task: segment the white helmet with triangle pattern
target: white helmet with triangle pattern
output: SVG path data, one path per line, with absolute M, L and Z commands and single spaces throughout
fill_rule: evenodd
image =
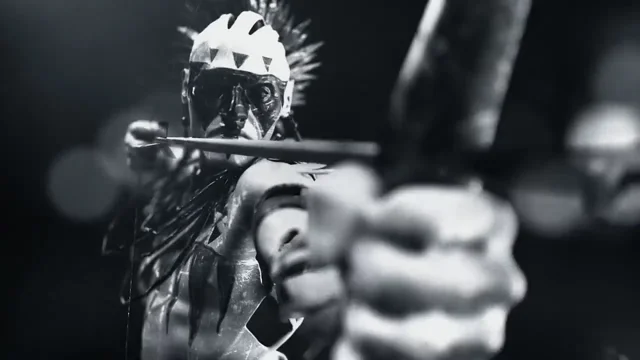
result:
M 262 16 L 254 12 L 244 11 L 237 18 L 230 14 L 223 15 L 207 27 L 193 38 L 194 42 L 189 59 L 190 63 L 204 63 L 204 69 L 226 68 L 243 71 L 258 75 L 273 75 L 280 80 L 286 82 L 290 81 L 290 70 L 284 47 L 279 41 L 279 35 L 271 26 L 266 25 Z
M 317 50 L 321 47 L 322 42 L 308 43 L 306 30 L 310 20 L 295 24 L 289 8 L 282 0 L 229 0 L 229 7 L 223 6 L 224 0 L 193 0 L 188 9 L 192 14 L 189 27 L 178 27 L 179 31 L 190 41 L 188 57 L 184 55 L 183 72 L 182 95 L 185 136 L 204 137 L 228 137 L 247 136 L 249 132 L 258 134 L 247 138 L 275 139 L 292 136 L 300 139 L 292 112 L 292 107 L 305 105 L 305 90 L 316 77 L 312 72 L 321 64 L 316 61 Z M 253 127 L 257 131 L 246 131 Z

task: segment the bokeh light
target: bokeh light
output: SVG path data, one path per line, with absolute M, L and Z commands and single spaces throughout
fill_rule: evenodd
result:
M 109 176 L 102 165 L 101 153 L 91 148 L 78 147 L 62 153 L 54 160 L 48 175 L 48 194 L 51 201 L 61 214 L 75 220 L 85 221 L 100 218 L 110 211 L 116 202 L 119 191 L 118 183 Z
M 592 149 L 593 150 L 604 149 L 629 149 L 636 148 L 640 149 L 640 115 L 636 109 L 628 105 L 624 105 L 619 103 L 605 103 L 594 104 L 588 107 L 576 118 L 568 132 L 567 144 L 572 148 Z
M 557 237 L 570 233 L 585 224 L 587 217 L 581 191 L 580 174 L 574 169 L 559 161 L 554 161 L 529 168 L 518 177 L 514 184 L 511 196 L 513 204 L 520 217 L 523 226 L 541 235 Z
M 122 184 L 131 186 L 135 182 L 133 174 L 127 166 L 125 149 L 123 141 L 128 127 L 134 121 L 143 119 L 169 123 L 169 136 L 182 136 L 181 109 L 179 95 L 171 92 L 158 92 L 151 95 L 134 107 L 118 113 L 105 122 L 105 125 L 98 130 L 97 147 L 102 154 L 102 164 L 109 175 L 116 181 Z M 177 156 L 179 151 L 174 150 Z
M 109 119 L 98 129 L 95 146 L 91 148 L 75 148 L 59 155 L 51 166 L 48 181 L 49 198 L 62 215 L 77 221 L 95 221 L 111 211 L 124 187 L 135 185 L 135 176 L 127 166 L 124 139 L 128 125 L 136 120 L 145 119 L 169 123 L 169 136 L 182 136 L 180 96 L 172 92 L 157 92 L 149 96 L 135 106 L 117 113 Z M 173 149 L 175 154 L 180 156 L 180 149 Z
M 607 178 L 615 183 L 620 181 L 625 174 L 631 172 L 638 172 L 640 168 L 640 113 L 634 108 L 628 105 L 608 103 L 601 103 L 589 106 L 577 117 L 568 133 L 567 144 L 576 158 L 580 158 L 582 163 L 595 175 Z M 602 215 L 609 223 L 617 225 L 633 225 L 640 222 L 640 184 L 632 184 L 628 187 L 620 190 Z M 589 150 L 581 156 L 580 150 Z

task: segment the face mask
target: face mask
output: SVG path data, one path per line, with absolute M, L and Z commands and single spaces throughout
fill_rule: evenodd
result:
M 224 125 L 221 130 L 223 137 L 237 137 L 249 116 L 249 110 L 261 128 L 262 134 L 273 125 L 278 118 L 282 109 L 283 101 L 283 95 L 286 83 L 271 75 L 257 75 L 241 71 L 226 69 L 216 69 L 199 71 L 192 69 L 188 86 L 188 90 L 193 112 L 191 121 L 197 121 L 204 131 L 216 117 L 220 116 Z

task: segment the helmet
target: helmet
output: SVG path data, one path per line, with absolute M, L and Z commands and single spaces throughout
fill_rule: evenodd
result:
M 261 1 L 255 0 L 230 0 L 225 8 L 225 1 L 211 0 L 191 0 L 190 11 L 190 21 L 194 28 L 200 27 L 197 23 L 203 24 L 201 33 L 185 26 L 177 29 L 190 40 L 188 58 L 188 64 L 184 64 L 182 94 L 185 136 L 209 137 L 217 124 L 223 124 L 222 128 L 235 131 L 236 137 L 246 123 L 254 125 L 258 138 L 269 139 L 274 132 L 290 132 L 295 137 L 299 138 L 290 108 L 305 104 L 304 91 L 315 77 L 311 72 L 321 64 L 315 61 L 317 51 L 322 43 L 307 44 L 306 28 L 310 24 L 308 20 L 295 25 L 288 6 L 280 0 Z M 278 123 L 281 118 L 289 120 Z
M 244 11 L 236 18 L 231 14 L 225 14 L 212 23 L 194 38 L 194 42 L 189 59 L 190 63 L 202 63 L 205 69 L 222 68 L 243 71 L 257 75 L 272 75 L 284 82 L 288 82 L 290 78 L 290 70 L 284 47 L 279 41 L 279 35 L 271 26 L 266 25 L 261 15 L 250 11 Z

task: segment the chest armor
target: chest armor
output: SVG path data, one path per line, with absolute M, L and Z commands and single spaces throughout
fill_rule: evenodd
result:
M 147 301 L 143 327 L 142 360 L 216 359 L 225 360 L 259 360 L 267 349 L 248 328 L 249 322 L 269 293 L 270 280 L 262 271 L 253 236 L 253 216 L 256 203 L 267 190 L 277 185 L 309 185 L 314 179 L 309 173 L 309 165 L 298 165 L 262 160 L 249 167 L 239 179 L 235 188 L 227 200 L 224 217 L 216 224 L 221 235 L 209 242 L 206 249 L 199 249 L 180 270 L 180 275 L 167 281 L 151 294 Z M 261 318 L 260 328 L 272 330 L 282 326 L 279 320 L 276 306 L 271 306 L 267 311 L 271 316 Z M 206 240 L 215 232 L 212 227 L 202 230 L 199 241 Z M 196 272 L 207 281 L 194 284 L 191 280 Z M 200 288 L 201 296 L 193 296 L 195 286 Z M 178 288 L 177 297 L 171 297 L 171 288 Z M 194 327 L 192 320 L 194 316 L 200 319 Z M 202 314 L 195 314 L 197 308 Z M 203 304 L 193 304 L 200 300 Z M 279 354 L 281 359 L 287 358 Z

